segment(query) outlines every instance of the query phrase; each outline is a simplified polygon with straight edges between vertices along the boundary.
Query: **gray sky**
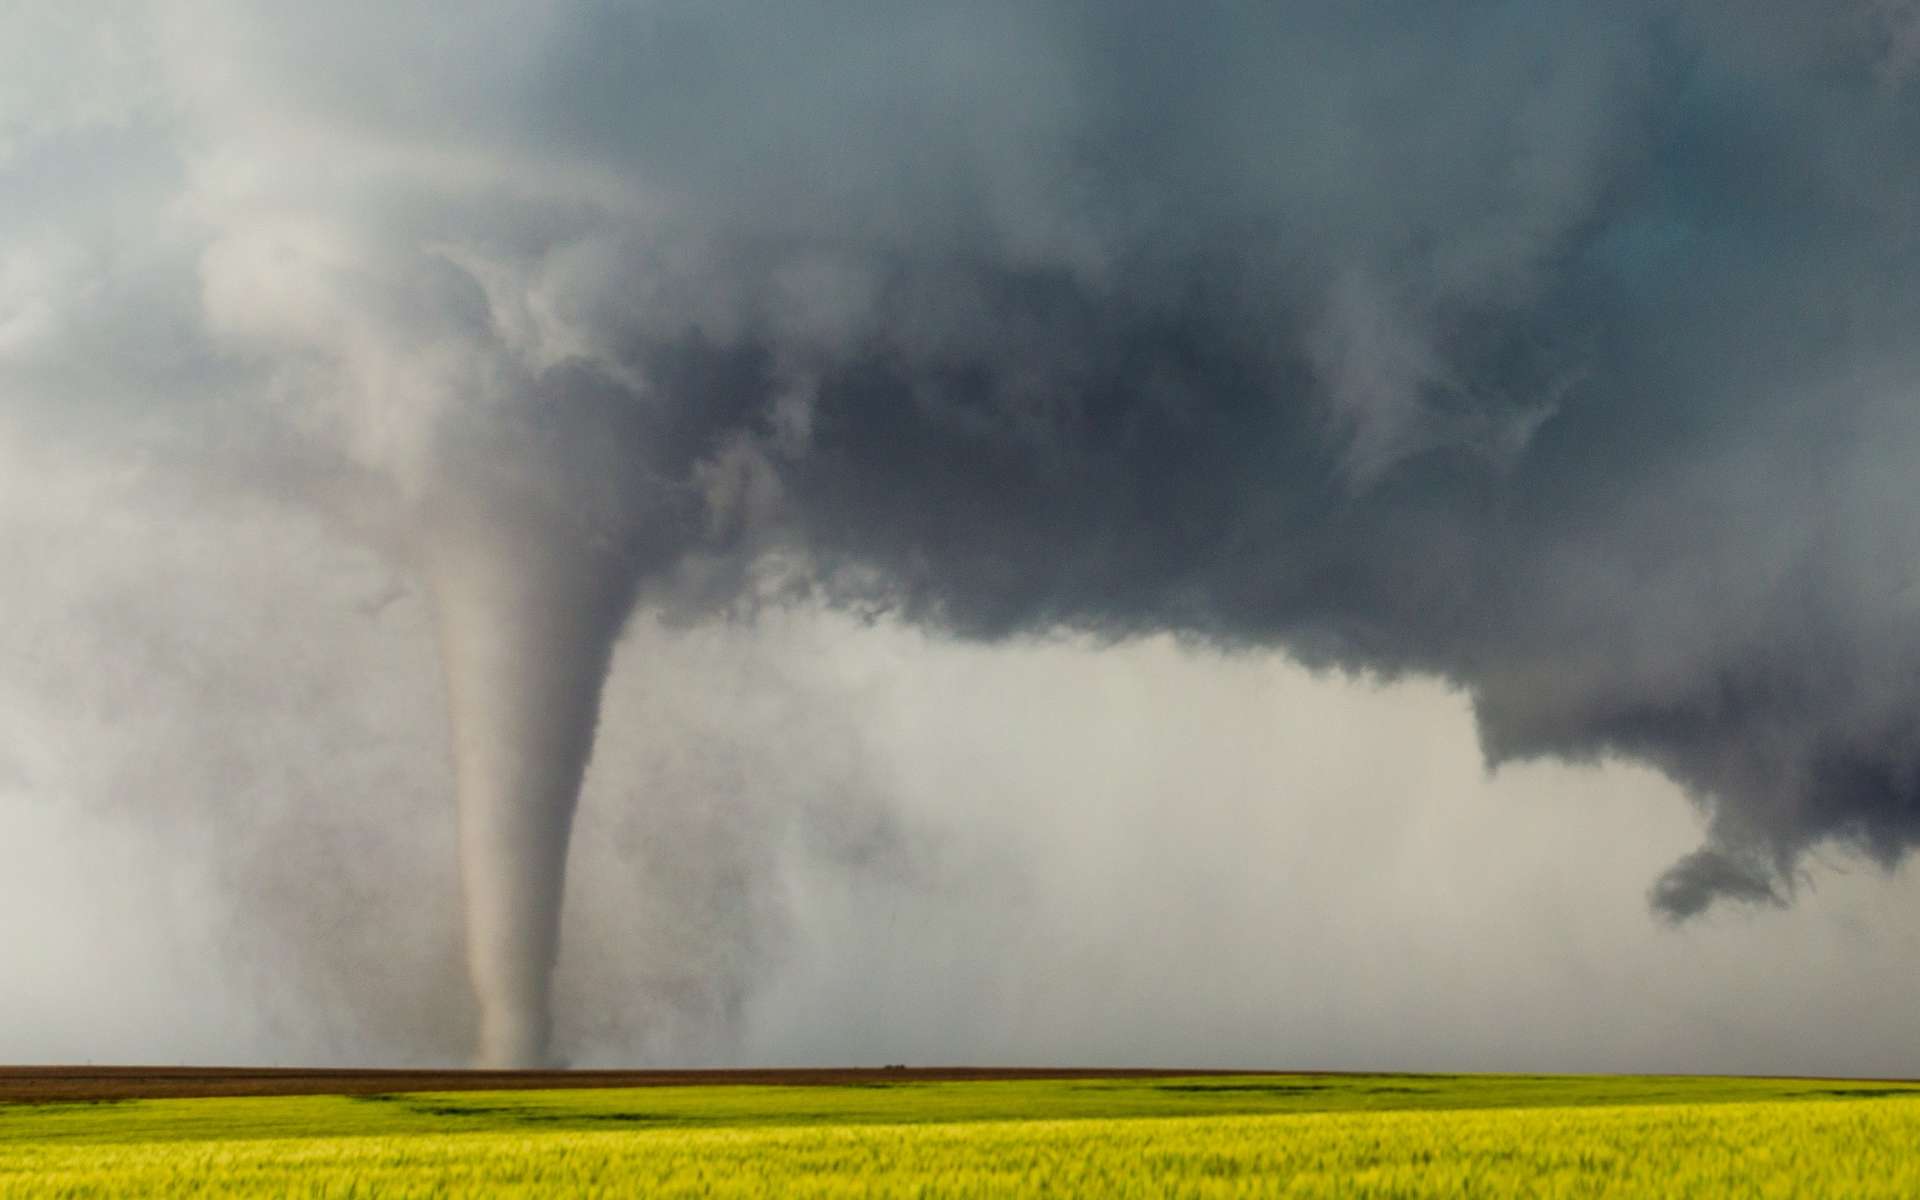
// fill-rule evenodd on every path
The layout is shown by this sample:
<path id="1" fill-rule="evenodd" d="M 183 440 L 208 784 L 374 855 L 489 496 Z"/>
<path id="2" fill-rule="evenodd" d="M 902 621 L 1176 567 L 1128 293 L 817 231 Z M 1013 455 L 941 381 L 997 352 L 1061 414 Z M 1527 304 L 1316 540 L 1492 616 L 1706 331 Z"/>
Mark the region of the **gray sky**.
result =
<path id="1" fill-rule="evenodd" d="M 1646 886 L 1700 831 L 1677 788 L 1642 768 L 1521 765 L 1486 774 L 1464 698 L 1431 681 L 1388 686 L 1310 675 L 1273 655 L 1184 650 L 1165 638 L 1103 649 L 1070 640 L 983 648 L 803 610 L 751 625 L 635 626 L 623 640 L 579 833 L 560 980 L 560 1044 L 580 1062 L 1060 1062 L 1339 1067 L 1915 1073 L 1909 988 L 1920 959 L 1913 880 L 1833 856 L 1790 909 L 1722 910 L 1676 928 L 1647 911 Z M 210 519 L 191 496 L 124 506 L 87 499 L 87 470 L 9 457 L 0 543 L 51 568 L 9 580 L 0 715 L 10 735 L 0 855 L 0 1059 L 42 1060 L 413 1062 L 459 1060 L 472 1014 L 460 971 L 444 729 L 426 614 L 418 590 L 356 546 L 284 513 Z"/>
<path id="2" fill-rule="evenodd" d="M 582 1061 L 983 1060 L 1913 1071 L 1900 988 L 1916 964 L 1904 862 L 1920 838 L 1920 516 L 1910 468 L 1920 448 L 1920 9 L 1905 0 L 1520 0 L 1244 3 L 649 0 L 572 5 L 133 0 L 0 11 L 0 878 L 1 1057 L 455 1060 L 471 1042 L 447 745 L 462 744 L 462 811 L 539 817 L 467 853 L 465 887 L 509 949 L 481 993 L 514 1019 L 500 1057 L 538 1059 L 552 866 L 513 851 L 562 829 L 601 687 L 605 704 L 579 819 L 557 990 L 560 1050 Z"/>

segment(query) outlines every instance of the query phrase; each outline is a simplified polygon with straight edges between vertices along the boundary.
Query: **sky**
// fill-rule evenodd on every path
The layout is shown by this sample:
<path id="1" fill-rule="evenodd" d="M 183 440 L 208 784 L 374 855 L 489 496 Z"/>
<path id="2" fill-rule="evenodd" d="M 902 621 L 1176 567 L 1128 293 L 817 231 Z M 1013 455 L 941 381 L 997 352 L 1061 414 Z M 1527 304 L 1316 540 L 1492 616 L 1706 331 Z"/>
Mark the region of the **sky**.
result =
<path id="1" fill-rule="evenodd" d="M 282 4 L 131 0 L 0 13 L 0 699 L 0 954 L 0 1059 L 381 1062 L 504 1062 L 1044 1062 L 1424 1068 L 1915 1072 L 1902 989 L 1920 954 L 1908 853 L 1920 837 L 1920 502 L 1920 354 L 1920 8 L 1903 0 L 1464 0 L 1457 4 L 864 3 Z"/>
<path id="2" fill-rule="evenodd" d="M 1725 908 L 1677 926 L 1649 911 L 1649 883 L 1700 837 L 1700 818 L 1675 785 L 1641 766 L 1529 763 L 1486 771 L 1465 697 L 1432 680 L 1386 685 L 1308 672 L 1276 654 L 1225 653 L 1158 638 L 1114 648 L 1067 639 L 986 648 L 806 609 L 755 624 L 637 622 L 622 641 L 576 841 L 560 969 L 560 1044 L 587 1064 L 1065 1063 L 1414 1069 L 1915 1073 L 1909 989 L 1920 960 L 1914 877 L 1829 854 L 1790 908 Z M 87 469 L 10 459 L 0 532 L 9 560 L 42 564 L 9 582 L 0 709 L 12 767 L 1 791 L 1 1059 L 27 1061 L 439 1064 L 462 1061 L 473 1017 L 460 962 L 451 790 L 429 616 L 419 590 L 355 543 L 285 514 L 208 517 L 193 494 L 131 505 L 86 495 Z"/>

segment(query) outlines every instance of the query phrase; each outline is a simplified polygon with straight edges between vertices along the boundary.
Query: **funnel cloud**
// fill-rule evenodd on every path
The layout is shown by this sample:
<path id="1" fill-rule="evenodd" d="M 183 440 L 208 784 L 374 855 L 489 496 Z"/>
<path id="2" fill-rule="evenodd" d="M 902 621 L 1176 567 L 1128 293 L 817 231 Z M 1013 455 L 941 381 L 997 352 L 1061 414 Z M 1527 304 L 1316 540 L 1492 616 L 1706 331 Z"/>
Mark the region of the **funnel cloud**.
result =
<path id="1" fill-rule="evenodd" d="M 601 688 L 629 593 L 625 564 L 568 543 L 564 532 L 498 513 L 484 513 L 477 529 L 472 520 L 433 524 L 428 559 L 451 715 L 470 973 L 482 1010 L 480 1060 L 489 1065 L 539 1065 L 549 1059 L 549 978 L 556 959 L 565 864 L 574 808 L 593 739 Z"/>
<path id="2" fill-rule="evenodd" d="M 367 548 L 427 596 L 445 678 L 470 972 L 485 1063 L 547 1062 L 569 837 L 614 651 L 635 612 L 680 626 L 815 606 L 981 643 L 1174 638 L 1382 680 L 1434 679 L 1466 696 L 1486 761 L 1632 762 L 1677 783 L 1704 817 L 1705 842 L 1651 882 L 1654 910 L 1679 921 L 1723 903 L 1787 906 L 1825 849 L 1895 868 L 1920 839 L 1920 507 L 1909 469 L 1920 446 L 1920 10 L 1898 0 L 1478 0 L 1465 4 L 825 3 L 783 9 L 731 1 L 290 5 L 152 0 L 0 20 L 0 447 L 189 492 L 207 512 L 274 508 Z"/>

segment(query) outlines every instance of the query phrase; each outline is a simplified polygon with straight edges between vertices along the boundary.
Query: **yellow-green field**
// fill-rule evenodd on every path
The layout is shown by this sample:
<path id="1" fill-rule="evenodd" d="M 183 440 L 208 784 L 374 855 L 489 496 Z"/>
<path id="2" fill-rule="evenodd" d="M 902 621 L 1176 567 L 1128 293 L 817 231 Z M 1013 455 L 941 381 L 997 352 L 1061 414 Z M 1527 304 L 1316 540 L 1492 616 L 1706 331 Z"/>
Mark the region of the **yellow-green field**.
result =
<path id="1" fill-rule="evenodd" d="M 1461 1076 L 1293 1077 L 1289 1076 L 815 1087 L 702 1087 L 393 1096 L 162 1100 L 50 1106 L 0 1106 L 0 1196 L 236 1196 L 382 1197 L 545 1194 L 601 1196 L 1091 1196 L 1510 1197 L 1920 1197 L 1920 1087 L 1779 1080 Z"/>

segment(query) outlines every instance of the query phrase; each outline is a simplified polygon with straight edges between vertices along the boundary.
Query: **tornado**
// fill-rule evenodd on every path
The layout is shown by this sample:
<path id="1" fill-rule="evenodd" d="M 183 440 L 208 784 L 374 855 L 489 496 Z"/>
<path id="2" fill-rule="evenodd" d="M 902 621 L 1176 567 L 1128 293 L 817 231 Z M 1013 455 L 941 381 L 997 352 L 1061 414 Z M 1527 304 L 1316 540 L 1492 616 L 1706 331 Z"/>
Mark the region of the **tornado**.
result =
<path id="1" fill-rule="evenodd" d="M 460 875 L 465 908 L 467 961 L 480 1018 L 476 1066 L 499 1069 L 558 1066 L 552 1044 L 551 977 L 557 960 L 569 838 L 580 789 L 593 745 L 603 685 L 619 628 L 630 603 L 630 576 L 617 552 L 593 543 L 567 519 L 493 499 L 467 497 L 441 507 L 426 524 L 424 553 L 446 681 L 457 802 Z"/>

